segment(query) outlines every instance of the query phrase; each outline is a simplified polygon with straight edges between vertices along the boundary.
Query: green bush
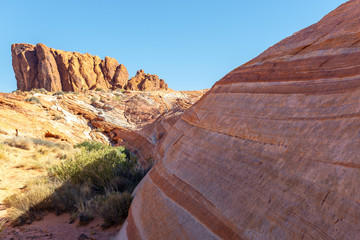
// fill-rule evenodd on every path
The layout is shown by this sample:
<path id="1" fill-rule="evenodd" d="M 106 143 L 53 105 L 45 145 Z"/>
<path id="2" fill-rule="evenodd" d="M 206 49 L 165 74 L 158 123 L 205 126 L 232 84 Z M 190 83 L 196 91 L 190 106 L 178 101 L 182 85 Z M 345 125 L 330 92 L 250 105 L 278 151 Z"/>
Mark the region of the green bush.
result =
<path id="1" fill-rule="evenodd" d="M 126 219 L 131 204 L 132 198 L 131 194 L 127 192 L 119 193 L 120 192 L 115 192 L 107 195 L 105 200 L 102 205 L 100 209 L 100 214 L 103 219 L 104 219 L 104 223 L 103 227 L 108 227 L 115 224 L 120 224 Z"/>
<path id="2" fill-rule="evenodd" d="M 39 88 L 41 89 L 32 89 L 31 92 L 34 93 L 39 93 L 46 94 L 48 91 L 45 89 L 43 88 Z"/>
<path id="3" fill-rule="evenodd" d="M 31 97 L 24 100 L 27 102 L 28 102 L 36 104 L 40 104 L 41 103 L 40 99 L 34 96 Z"/>
<path id="4" fill-rule="evenodd" d="M 85 141 L 79 144 L 77 144 L 73 147 L 78 148 L 83 148 L 88 151 L 95 151 L 106 148 L 108 147 L 102 143 L 100 143 L 92 141 Z"/>
<path id="5" fill-rule="evenodd" d="M 99 192 L 104 193 L 107 186 L 109 186 L 111 180 L 119 171 L 127 166 L 128 162 L 123 147 L 112 147 L 104 145 L 92 144 L 91 143 L 83 147 L 82 151 L 73 158 L 62 163 L 54 169 L 53 174 L 56 178 L 62 181 L 70 180 L 74 183 L 78 184 L 91 183 L 94 189 Z"/>
<path id="6" fill-rule="evenodd" d="M 92 96 L 91 101 L 93 103 L 100 100 L 99 99 L 98 97 L 93 97 Z"/>
<path id="7" fill-rule="evenodd" d="M 62 91 L 57 91 L 59 92 L 56 92 L 52 95 L 55 96 L 60 96 L 66 94 Z"/>
<path id="8" fill-rule="evenodd" d="M 63 119 L 63 117 L 59 115 L 54 115 L 53 117 L 53 121 L 54 119 L 55 121 Z"/>
<path id="9" fill-rule="evenodd" d="M 122 222 L 126 218 L 131 201 L 131 195 L 128 193 L 133 191 L 146 173 L 146 171 L 137 169 L 137 158 L 123 147 L 112 147 L 105 144 L 93 142 L 84 142 L 74 146 L 78 152 L 62 161 L 50 169 L 49 168 L 48 176 L 28 185 L 25 192 L 16 194 L 6 199 L 6 204 L 12 208 L 12 220 L 14 224 L 22 224 L 32 219 L 36 219 L 39 214 L 45 211 L 53 211 L 59 214 L 66 212 L 72 213 L 75 217 L 79 219 L 81 224 L 86 224 L 93 219 L 96 214 L 100 214 L 104 219 L 105 227 Z M 53 146 L 48 141 L 42 140 L 34 140 L 34 144 Z"/>

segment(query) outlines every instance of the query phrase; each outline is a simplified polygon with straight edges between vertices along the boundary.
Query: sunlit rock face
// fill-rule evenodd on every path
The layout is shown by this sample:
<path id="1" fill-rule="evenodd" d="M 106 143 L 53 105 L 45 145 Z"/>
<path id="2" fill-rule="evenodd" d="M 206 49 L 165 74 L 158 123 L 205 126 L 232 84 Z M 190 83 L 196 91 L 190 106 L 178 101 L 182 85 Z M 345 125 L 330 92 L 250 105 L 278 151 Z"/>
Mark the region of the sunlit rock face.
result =
<path id="1" fill-rule="evenodd" d="M 360 0 L 353 0 L 344 4 L 326 16 L 319 22 L 285 39 L 251 61 L 232 71 L 214 85 L 212 89 L 174 122 L 168 125 L 168 130 L 156 147 L 156 165 L 142 182 L 133 201 L 128 218 L 116 239 L 352 239 L 359 239 L 360 193 L 359 189 L 360 173 L 360 13 Z"/>
<path id="2" fill-rule="evenodd" d="M 147 168 L 152 162 L 155 147 L 169 128 L 165 126 L 174 121 L 182 113 L 193 104 L 204 94 L 207 90 L 193 91 L 153 91 L 149 92 L 137 91 L 89 91 L 78 93 L 53 93 L 35 90 L 28 92 L 0 93 L 0 141 L 15 136 L 45 139 L 52 141 L 64 141 L 74 144 L 87 140 L 91 140 L 109 144 L 125 146 L 136 154 L 143 168 Z"/>
<path id="3" fill-rule="evenodd" d="M 155 75 L 146 74 L 142 71 L 133 78 L 133 81 L 129 81 L 129 75 L 126 67 L 113 58 L 107 57 L 103 60 L 96 56 L 74 52 L 69 52 L 50 48 L 43 44 L 39 43 L 35 45 L 20 43 L 11 46 L 13 68 L 17 82 L 17 86 L 19 90 L 26 91 L 37 88 L 43 88 L 49 91 L 70 91 L 77 92 L 90 89 L 126 89 L 140 91 L 168 90 L 166 82 Z"/>

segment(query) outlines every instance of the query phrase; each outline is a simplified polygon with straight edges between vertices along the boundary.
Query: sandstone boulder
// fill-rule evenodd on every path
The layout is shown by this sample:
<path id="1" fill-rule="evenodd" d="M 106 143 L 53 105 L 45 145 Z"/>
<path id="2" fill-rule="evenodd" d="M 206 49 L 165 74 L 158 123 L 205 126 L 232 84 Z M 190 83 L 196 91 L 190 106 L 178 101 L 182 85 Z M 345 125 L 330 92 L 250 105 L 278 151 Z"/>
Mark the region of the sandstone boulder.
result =
<path id="1" fill-rule="evenodd" d="M 289 37 L 272 47 L 256 58 L 231 72 L 218 82 L 203 97 L 172 124 L 156 146 L 156 164 L 140 184 L 130 208 L 129 215 L 116 239 L 350 239 L 359 239 L 360 193 L 359 189 L 360 173 L 360 104 L 360 67 L 358 63 L 360 56 L 360 0 L 350 0 L 315 24 Z"/>

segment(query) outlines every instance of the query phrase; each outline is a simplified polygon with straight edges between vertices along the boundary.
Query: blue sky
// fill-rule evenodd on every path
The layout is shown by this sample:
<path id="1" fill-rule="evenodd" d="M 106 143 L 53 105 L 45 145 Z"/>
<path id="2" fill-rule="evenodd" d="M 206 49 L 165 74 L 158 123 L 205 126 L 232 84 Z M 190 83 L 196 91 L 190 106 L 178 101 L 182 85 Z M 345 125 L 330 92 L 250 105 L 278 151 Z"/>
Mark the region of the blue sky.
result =
<path id="1" fill-rule="evenodd" d="M 289 35 L 316 22 L 346 0 L 304 0 L 300 1 L 272 0 L 233 1 L 229 0 L 215 1 L 189 0 L 175 1 L 79 1 L 49 1 L 0 0 L 0 7 L 0 92 L 10 92 L 16 89 L 16 82 L 12 68 L 10 47 L 12 43 L 43 43 L 52 48 L 96 55 L 102 58 L 109 56 L 115 58 L 128 69 L 130 76 L 134 75 L 139 68 L 148 73 L 156 74 L 167 82 L 170 88 L 177 90 L 194 90 L 208 88 L 230 71 L 255 57 L 266 49 Z"/>

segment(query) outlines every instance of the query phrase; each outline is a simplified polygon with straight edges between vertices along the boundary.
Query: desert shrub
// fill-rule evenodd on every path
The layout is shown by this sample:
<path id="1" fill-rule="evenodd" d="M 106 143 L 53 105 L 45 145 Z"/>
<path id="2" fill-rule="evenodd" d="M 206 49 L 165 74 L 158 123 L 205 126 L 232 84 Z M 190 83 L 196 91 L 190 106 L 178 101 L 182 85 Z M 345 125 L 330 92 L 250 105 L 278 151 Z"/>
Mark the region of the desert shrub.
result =
<path id="1" fill-rule="evenodd" d="M 24 100 L 27 102 L 28 102 L 36 104 L 40 104 L 41 103 L 40 99 L 34 96 L 31 97 Z"/>
<path id="2" fill-rule="evenodd" d="M 87 182 L 91 183 L 95 190 L 103 193 L 108 185 L 110 184 L 110 180 L 124 167 L 127 165 L 126 155 L 123 147 L 110 147 L 105 145 L 101 145 L 89 143 L 84 145 L 82 151 L 74 157 L 62 163 L 53 170 L 53 175 L 58 179 L 62 181 L 69 180 L 77 184 L 82 184 Z"/>
<path id="3" fill-rule="evenodd" d="M 76 204 L 81 200 L 81 196 L 80 185 L 71 183 L 69 182 L 64 182 L 61 187 L 57 188 L 56 190 L 51 197 L 52 205 L 51 209 L 55 211 L 57 215 L 58 214 L 59 214 L 67 212 L 74 212 L 76 209 Z"/>
<path id="4" fill-rule="evenodd" d="M 101 88 L 96 88 L 95 91 L 105 91 Z"/>
<path id="5" fill-rule="evenodd" d="M 104 144 L 92 141 L 85 141 L 79 144 L 77 144 L 73 147 L 78 148 L 83 148 L 88 151 L 95 151 L 109 147 L 105 145 Z"/>
<path id="6" fill-rule="evenodd" d="M 69 144 L 65 143 L 57 143 L 50 141 L 42 139 L 31 138 L 25 137 L 13 137 L 15 138 L 8 139 L 4 141 L 4 143 L 10 146 L 28 150 L 34 145 L 43 146 L 50 148 L 56 148 L 64 150 L 71 150 L 72 148 L 73 147 Z"/>
<path id="7" fill-rule="evenodd" d="M 58 148 L 64 150 L 71 150 L 72 148 L 72 146 L 70 144 L 66 143 L 58 143 L 42 139 L 30 138 L 31 141 L 36 145 L 45 146 L 49 148 Z"/>
<path id="8" fill-rule="evenodd" d="M 33 89 L 29 92 L 34 93 L 40 93 L 45 94 L 49 92 L 44 88 L 35 88 Z"/>
<path id="9" fill-rule="evenodd" d="M 102 195 L 95 195 L 95 196 L 89 199 L 84 201 L 80 201 L 80 203 L 76 205 L 77 210 L 76 213 L 76 217 L 78 218 L 81 225 L 85 225 L 89 223 L 93 219 L 95 215 L 99 213 L 99 209 L 104 201 L 106 196 Z"/>
<path id="10" fill-rule="evenodd" d="M 33 145 L 33 143 L 31 139 L 23 137 L 13 137 L 15 138 L 5 140 L 5 142 L 4 143 L 12 147 L 14 147 L 26 150 L 30 150 Z"/>
<path id="11" fill-rule="evenodd" d="M 66 94 L 62 91 L 57 91 L 59 92 L 56 92 L 52 95 L 55 96 L 60 96 Z"/>
<path id="12" fill-rule="evenodd" d="M 45 210 L 51 208 L 52 203 L 49 197 L 54 193 L 56 186 L 54 183 L 49 181 L 45 179 L 40 179 L 33 182 L 28 186 L 26 187 L 26 191 L 22 193 L 18 193 L 5 198 L 3 202 L 6 206 L 11 208 L 8 211 L 8 215 L 9 219 L 13 222 L 13 225 L 18 225 L 23 224 L 29 219 L 36 219 Z"/>
<path id="13" fill-rule="evenodd" d="M 39 88 L 41 89 L 32 89 L 31 92 L 34 93 L 39 93 L 46 94 L 48 91 L 45 89 L 43 88 Z"/>
<path id="14" fill-rule="evenodd" d="M 77 152 L 54 165 L 48 171 L 48 176 L 29 184 L 26 188 L 26 192 L 13 195 L 6 199 L 6 204 L 11 207 L 11 219 L 14 224 L 22 224 L 33 219 L 39 218 L 44 211 L 53 211 L 59 214 L 66 212 L 72 213 L 74 218 L 78 218 L 81 224 L 86 224 L 93 219 L 96 214 L 100 214 L 104 218 L 105 226 L 108 226 L 122 222 L 126 217 L 131 201 L 131 195 L 128 193 L 133 191 L 146 172 L 137 168 L 137 158 L 123 147 L 112 147 L 105 144 L 93 142 L 84 142 L 75 146 Z M 47 145 L 54 146 L 47 141 L 33 140 L 39 145 Z"/>
<path id="15" fill-rule="evenodd" d="M 132 198 L 131 194 L 127 192 L 119 193 L 120 192 L 115 192 L 107 195 L 105 200 L 102 205 L 100 209 L 100 214 L 103 219 L 104 219 L 104 227 L 108 227 L 115 224 L 119 224 L 123 222 L 126 218 L 131 204 Z"/>
<path id="16" fill-rule="evenodd" d="M 57 114 L 53 116 L 53 120 L 57 120 L 55 121 L 63 119 L 63 117 L 59 115 L 58 116 Z"/>
<path id="17" fill-rule="evenodd" d="M 96 97 L 92 97 L 91 100 L 92 104 L 93 103 L 100 100 L 99 99 L 99 98 L 95 96 Z"/>

